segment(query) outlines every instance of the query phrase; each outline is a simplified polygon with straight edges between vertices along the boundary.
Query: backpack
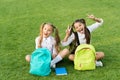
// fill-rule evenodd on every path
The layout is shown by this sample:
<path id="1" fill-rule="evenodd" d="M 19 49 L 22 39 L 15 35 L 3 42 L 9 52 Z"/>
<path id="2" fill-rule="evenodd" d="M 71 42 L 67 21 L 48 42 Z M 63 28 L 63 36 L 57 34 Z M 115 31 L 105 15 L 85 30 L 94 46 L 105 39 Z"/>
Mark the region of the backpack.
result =
<path id="1" fill-rule="evenodd" d="M 33 52 L 31 56 L 30 67 L 29 73 L 35 75 L 41 76 L 45 76 L 49 75 L 51 71 L 50 66 L 51 59 L 51 55 L 50 51 L 46 48 L 39 48 L 34 51 Z"/>
<path id="2" fill-rule="evenodd" d="M 75 51 L 74 64 L 74 69 L 79 70 L 92 70 L 96 68 L 95 63 L 95 51 L 96 53 L 94 46 L 93 46 L 89 44 L 82 44 L 78 46 Z"/>

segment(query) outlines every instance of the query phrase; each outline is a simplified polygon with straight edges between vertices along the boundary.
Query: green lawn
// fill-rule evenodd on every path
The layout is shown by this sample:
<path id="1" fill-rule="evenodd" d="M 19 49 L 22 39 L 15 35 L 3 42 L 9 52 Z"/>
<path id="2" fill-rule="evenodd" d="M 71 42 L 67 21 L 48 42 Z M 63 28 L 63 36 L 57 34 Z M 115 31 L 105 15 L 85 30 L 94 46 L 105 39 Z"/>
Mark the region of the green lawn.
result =
<path id="1" fill-rule="evenodd" d="M 120 11 L 119 6 L 120 8 L 120 1 L 118 0 L 0 0 L 0 80 L 119 80 L 120 78 L 120 32 L 119 34 L 120 28 L 119 17 L 120 17 L 119 13 Z M 65 66 L 69 74 L 66 76 L 56 76 L 54 71 L 53 69 L 51 73 L 49 76 L 43 77 L 38 76 L 34 76 L 28 73 L 29 71 L 29 63 L 26 62 L 24 58 L 26 54 L 31 54 L 33 50 L 34 52 L 35 46 L 34 39 L 39 33 L 39 26 L 44 22 L 50 22 L 52 23 L 59 28 L 61 38 L 62 40 L 65 34 L 65 30 L 69 24 L 70 24 L 76 19 L 81 18 L 85 18 L 88 26 L 94 22 L 86 18 L 86 15 L 91 13 L 95 15 L 104 19 L 104 23 L 103 26 L 102 26 L 92 33 L 92 43 L 96 48 L 97 51 L 104 51 L 105 53 L 105 58 L 101 61 L 104 63 L 104 67 L 97 67 L 97 69 L 92 71 L 78 71 L 74 70 L 73 65 L 73 63 L 68 60 L 67 57 L 64 60 L 57 64 L 57 67 Z"/>

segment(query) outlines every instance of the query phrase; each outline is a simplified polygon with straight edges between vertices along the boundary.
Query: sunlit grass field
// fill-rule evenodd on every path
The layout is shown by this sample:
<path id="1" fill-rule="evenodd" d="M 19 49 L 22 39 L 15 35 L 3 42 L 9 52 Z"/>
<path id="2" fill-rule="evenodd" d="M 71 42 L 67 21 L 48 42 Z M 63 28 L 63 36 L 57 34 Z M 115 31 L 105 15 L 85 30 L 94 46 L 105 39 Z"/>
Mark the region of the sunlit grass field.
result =
<path id="1" fill-rule="evenodd" d="M 119 80 L 120 78 L 120 32 L 119 34 L 120 28 L 120 14 L 119 16 L 120 8 L 119 10 L 120 5 L 120 1 L 118 0 L 0 0 L 0 80 Z M 61 39 L 63 39 L 65 35 L 65 30 L 69 24 L 70 25 L 75 19 L 82 18 L 86 19 L 87 25 L 89 25 L 93 23 L 95 23 L 89 19 L 86 18 L 87 14 L 94 14 L 95 16 L 103 18 L 104 22 L 103 26 L 102 26 L 96 30 L 92 33 L 92 40 L 91 42 L 95 47 L 97 51 L 101 51 L 105 52 L 105 56 L 102 60 L 104 67 L 97 67 L 95 70 L 91 71 L 80 71 L 74 70 L 74 68 L 73 63 L 69 61 L 67 57 L 57 64 L 57 67 L 66 67 L 68 74 L 69 75 L 63 76 L 56 76 L 54 69 L 49 76 L 42 77 L 40 76 L 36 76 L 29 74 L 29 63 L 26 62 L 24 58 L 26 54 L 31 54 L 35 49 L 35 39 L 39 34 L 39 29 L 40 25 L 44 22 L 50 22 L 54 24 L 59 30 L 59 32 Z"/>

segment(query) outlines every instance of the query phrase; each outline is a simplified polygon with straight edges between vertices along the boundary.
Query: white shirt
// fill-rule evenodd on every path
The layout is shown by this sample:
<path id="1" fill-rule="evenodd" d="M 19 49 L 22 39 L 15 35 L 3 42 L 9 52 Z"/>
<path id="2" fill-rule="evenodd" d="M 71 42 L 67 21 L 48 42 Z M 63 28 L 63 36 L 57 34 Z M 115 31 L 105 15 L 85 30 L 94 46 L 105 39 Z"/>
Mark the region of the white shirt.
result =
<path id="1" fill-rule="evenodd" d="M 51 36 L 47 37 L 49 38 L 43 38 L 41 45 L 42 48 L 46 48 L 53 54 L 57 54 L 57 52 L 55 46 L 56 42 L 54 38 Z M 38 49 L 39 42 L 40 36 L 38 36 L 35 40 L 36 45 L 36 49 Z"/>
<path id="2" fill-rule="evenodd" d="M 102 18 L 100 23 L 98 22 L 95 23 L 89 26 L 87 26 L 87 27 L 90 32 L 90 33 L 103 24 L 103 20 Z M 62 46 L 66 46 L 70 44 L 75 38 L 75 36 L 73 32 L 70 37 L 69 35 L 67 42 L 66 40 L 66 42 L 62 41 L 61 42 Z M 85 34 L 84 34 L 77 32 L 80 44 L 86 44 Z"/>

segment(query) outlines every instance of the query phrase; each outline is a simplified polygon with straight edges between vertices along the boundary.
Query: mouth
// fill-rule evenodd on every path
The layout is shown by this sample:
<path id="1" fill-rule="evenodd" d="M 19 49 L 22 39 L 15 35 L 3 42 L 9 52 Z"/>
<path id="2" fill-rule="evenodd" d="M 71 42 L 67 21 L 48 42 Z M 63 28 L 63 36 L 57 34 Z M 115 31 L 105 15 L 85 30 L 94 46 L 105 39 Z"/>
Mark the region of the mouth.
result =
<path id="1" fill-rule="evenodd" d="M 46 37 L 49 35 L 47 34 L 42 35 L 45 37 Z"/>
<path id="2" fill-rule="evenodd" d="M 83 31 L 83 29 L 80 30 Z"/>
<path id="3" fill-rule="evenodd" d="M 83 33 L 84 33 L 84 29 L 82 29 L 78 32 Z"/>

